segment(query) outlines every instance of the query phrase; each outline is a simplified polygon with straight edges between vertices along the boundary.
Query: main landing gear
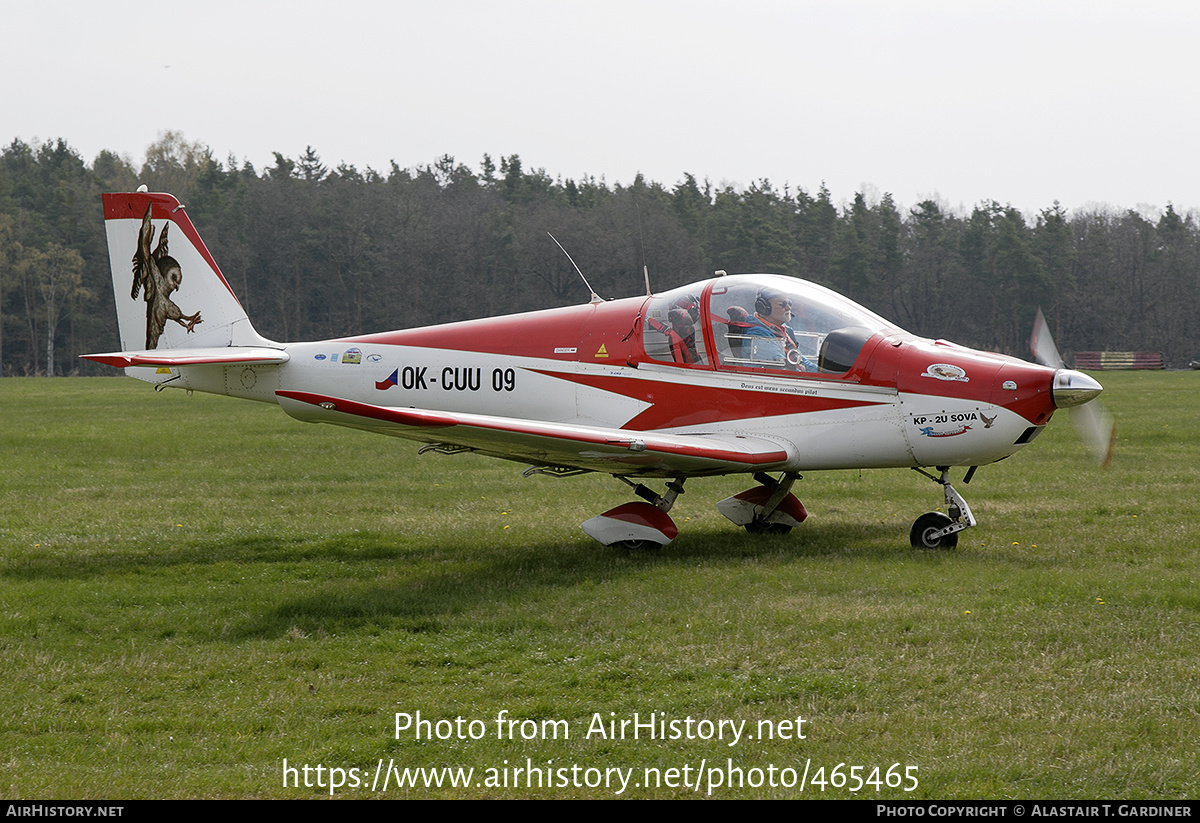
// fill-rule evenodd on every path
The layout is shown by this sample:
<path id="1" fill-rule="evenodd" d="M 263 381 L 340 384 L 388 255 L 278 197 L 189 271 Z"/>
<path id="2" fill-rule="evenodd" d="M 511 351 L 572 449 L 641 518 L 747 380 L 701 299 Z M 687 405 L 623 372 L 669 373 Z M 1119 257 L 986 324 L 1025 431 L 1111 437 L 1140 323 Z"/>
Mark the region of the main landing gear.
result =
<path id="1" fill-rule="evenodd" d="M 683 493 L 685 477 L 678 477 L 667 483 L 667 491 L 660 495 L 642 484 L 636 484 L 624 477 L 617 475 L 618 479 L 633 488 L 636 494 L 649 502 L 635 502 L 624 504 L 592 518 L 582 524 L 583 531 L 603 545 L 634 551 L 656 549 L 671 542 L 679 531 L 667 513 L 679 495 Z"/>
<path id="2" fill-rule="evenodd" d="M 624 504 L 590 519 L 582 524 L 583 531 L 603 545 L 637 551 L 657 548 L 671 542 L 678 535 L 678 529 L 668 514 L 677 497 L 684 492 L 685 477 L 671 479 L 663 494 L 618 475 L 618 479 L 630 486 L 645 501 Z M 718 502 L 717 509 L 723 516 L 753 534 L 786 534 L 805 520 L 808 515 L 803 505 L 790 491 L 800 474 L 787 471 L 777 480 L 764 473 L 753 475 L 760 485 Z M 916 549 L 952 549 L 957 545 L 959 532 L 976 525 L 976 521 L 967 503 L 949 482 L 949 466 L 938 466 L 939 477 L 918 468 L 914 469 L 943 487 L 947 514 L 930 511 L 917 518 L 910 531 L 910 543 Z M 975 471 L 973 466 L 962 481 L 968 484 Z"/>
<path id="3" fill-rule="evenodd" d="M 679 530 L 667 514 L 678 496 L 683 493 L 685 478 L 678 477 L 668 483 L 666 491 L 660 495 L 645 486 L 617 476 L 647 502 L 633 502 L 616 507 L 583 523 L 582 527 L 589 536 L 607 546 L 636 550 L 654 549 L 672 542 Z M 807 513 L 803 505 L 789 490 L 800 475 L 786 472 L 778 481 L 762 472 L 753 476 L 760 485 L 719 502 L 717 506 L 719 512 L 735 524 L 743 526 L 752 534 L 786 534 L 805 520 Z"/>
<path id="4" fill-rule="evenodd" d="M 953 487 L 949 481 L 949 467 L 939 466 L 940 477 L 936 477 L 918 468 L 913 469 L 943 486 L 946 508 L 949 515 L 938 512 L 929 512 L 918 517 L 910 531 L 910 540 L 912 547 L 924 549 L 951 549 L 957 546 L 958 532 L 976 525 L 976 521 L 965 500 Z M 969 481 L 974 472 L 973 466 L 964 479 L 965 484 Z"/>
<path id="5" fill-rule="evenodd" d="M 718 502 L 716 507 L 720 513 L 732 522 L 745 527 L 751 534 L 787 534 L 793 527 L 798 526 L 806 519 L 807 513 L 803 505 L 789 490 L 800 475 L 788 471 L 778 481 L 764 473 L 755 473 L 754 478 L 760 485 Z"/>

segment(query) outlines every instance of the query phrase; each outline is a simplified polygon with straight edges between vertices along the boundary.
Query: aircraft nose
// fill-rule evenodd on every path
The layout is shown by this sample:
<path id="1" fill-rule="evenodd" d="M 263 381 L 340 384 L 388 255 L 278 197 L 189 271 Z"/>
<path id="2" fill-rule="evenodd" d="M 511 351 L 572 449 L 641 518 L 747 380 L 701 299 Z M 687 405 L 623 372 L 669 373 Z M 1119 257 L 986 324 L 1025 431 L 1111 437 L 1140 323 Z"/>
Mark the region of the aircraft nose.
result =
<path id="1" fill-rule="evenodd" d="M 1092 378 L 1078 371 L 1067 369 L 1058 369 L 1055 373 L 1052 391 L 1053 402 L 1056 408 L 1067 408 L 1082 405 L 1098 397 L 1103 390 L 1102 384 Z"/>

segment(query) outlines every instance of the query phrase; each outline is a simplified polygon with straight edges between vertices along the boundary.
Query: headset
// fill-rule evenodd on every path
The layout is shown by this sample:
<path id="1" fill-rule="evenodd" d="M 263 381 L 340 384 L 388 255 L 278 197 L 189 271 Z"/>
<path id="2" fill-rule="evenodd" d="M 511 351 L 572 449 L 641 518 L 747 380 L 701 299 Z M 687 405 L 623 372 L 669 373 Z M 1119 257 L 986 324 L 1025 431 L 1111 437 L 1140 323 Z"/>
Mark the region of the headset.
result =
<path id="1" fill-rule="evenodd" d="M 760 315 L 767 316 L 771 314 L 771 300 L 786 296 L 781 292 L 772 288 L 764 288 L 759 290 L 755 300 L 755 310 Z"/>

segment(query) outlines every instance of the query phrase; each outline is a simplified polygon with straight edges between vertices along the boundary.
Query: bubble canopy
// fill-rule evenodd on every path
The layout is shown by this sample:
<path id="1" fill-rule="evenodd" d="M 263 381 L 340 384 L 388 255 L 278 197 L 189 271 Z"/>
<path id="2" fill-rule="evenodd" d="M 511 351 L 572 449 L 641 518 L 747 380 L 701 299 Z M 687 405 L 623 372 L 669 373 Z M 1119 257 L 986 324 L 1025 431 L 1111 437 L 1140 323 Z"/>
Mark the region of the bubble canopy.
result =
<path id="1" fill-rule="evenodd" d="M 842 295 L 811 282 L 781 275 L 756 274 L 729 276 L 677 288 L 650 299 L 643 320 L 643 340 L 647 356 L 654 360 L 688 366 L 718 367 L 739 370 L 778 370 L 796 374 L 845 374 L 866 341 L 877 334 L 900 332 L 900 328 Z"/>

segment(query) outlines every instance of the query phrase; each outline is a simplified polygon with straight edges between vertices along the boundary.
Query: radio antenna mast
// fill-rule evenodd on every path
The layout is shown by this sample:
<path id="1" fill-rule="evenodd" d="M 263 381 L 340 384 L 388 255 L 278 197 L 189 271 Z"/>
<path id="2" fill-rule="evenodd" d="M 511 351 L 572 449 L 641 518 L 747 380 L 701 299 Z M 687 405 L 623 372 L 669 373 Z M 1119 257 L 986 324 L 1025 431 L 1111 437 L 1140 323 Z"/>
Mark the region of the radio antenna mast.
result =
<path id="1" fill-rule="evenodd" d="M 644 240 L 640 215 L 640 206 L 635 200 L 635 207 L 637 211 L 637 217 L 640 249 L 643 259 L 643 271 L 646 290 L 646 294 L 649 298 L 652 294 L 649 280 L 648 269 L 645 256 Z"/>
<path id="2" fill-rule="evenodd" d="M 590 303 L 596 303 L 603 302 L 603 300 L 592 288 L 579 268 L 566 250 L 548 230 L 547 233 L 563 252 L 571 263 L 575 270 L 583 281 L 591 296 Z"/>

